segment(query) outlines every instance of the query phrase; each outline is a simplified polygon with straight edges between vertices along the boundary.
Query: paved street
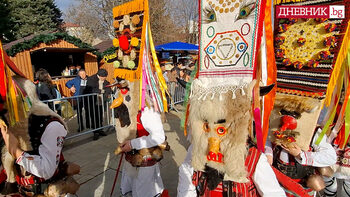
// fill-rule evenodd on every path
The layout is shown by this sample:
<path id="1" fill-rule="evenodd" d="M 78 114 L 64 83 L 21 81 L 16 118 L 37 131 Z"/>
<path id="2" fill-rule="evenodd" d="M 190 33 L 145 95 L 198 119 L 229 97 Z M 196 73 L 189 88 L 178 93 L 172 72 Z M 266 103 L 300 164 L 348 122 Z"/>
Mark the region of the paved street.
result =
<path id="1" fill-rule="evenodd" d="M 120 157 L 113 154 L 116 147 L 116 138 L 114 130 L 111 130 L 107 132 L 108 136 L 102 137 L 96 141 L 92 141 L 92 134 L 89 134 L 78 139 L 74 139 L 67 141 L 64 150 L 64 155 L 66 160 L 74 162 L 81 166 L 81 170 L 80 174 L 75 176 L 76 180 L 81 184 L 80 190 L 77 193 L 79 197 L 106 197 L 110 196 L 110 194 Z M 189 145 L 180 126 L 180 122 L 182 115 L 181 111 L 180 113 L 172 111 L 166 115 L 167 121 L 164 125 L 165 132 L 172 150 L 165 152 L 164 157 L 160 164 L 161 174 L 166 189 L 168 189 L 171 197 L 176 196 L 176 189 L 178 181 L 178 168 L 186 156 L 186 150 Z M 120 196 L 119 188 L 120 182 L 120 176 L 119 176 L 113 196 Z"/>

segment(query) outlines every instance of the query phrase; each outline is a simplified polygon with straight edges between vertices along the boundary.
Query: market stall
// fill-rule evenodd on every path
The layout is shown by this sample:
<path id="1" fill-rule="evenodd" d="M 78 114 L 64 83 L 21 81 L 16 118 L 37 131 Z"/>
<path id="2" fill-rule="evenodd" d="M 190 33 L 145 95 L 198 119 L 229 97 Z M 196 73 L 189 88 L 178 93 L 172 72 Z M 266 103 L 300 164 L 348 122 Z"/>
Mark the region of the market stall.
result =
<path id="1" fill-rule="evenodd" d="M 92 75 L 96 73 L 98 69 L 97 58 L 92 52 L 95 49 L 83 42 L 79 39 L 71 36 L 65 33 L 53 33 L 49 34 L 33 36 L 29 36 L 19 40 L 14 41 L 4 45 L 4 48 L 7 52 L 12 60 L 29 80 L 34 80 L 34 75 L 37 70 L 41 68 L 47 69 L 53 79 L 53 81 L 57 86 L 63 96 L 71 96 L 70 91 L 65 86 L 66 82 L 76 76 L 65 73 L 70 66 L 80 66 L 85 69 L 88 75 Z"/>

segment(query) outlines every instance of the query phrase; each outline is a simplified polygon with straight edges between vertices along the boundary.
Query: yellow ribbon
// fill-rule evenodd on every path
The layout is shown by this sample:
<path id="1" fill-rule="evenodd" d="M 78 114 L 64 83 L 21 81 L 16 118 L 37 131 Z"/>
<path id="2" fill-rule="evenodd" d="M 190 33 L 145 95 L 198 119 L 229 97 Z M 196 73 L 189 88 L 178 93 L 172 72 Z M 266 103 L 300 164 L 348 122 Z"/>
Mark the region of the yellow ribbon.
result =
<path id="1" fill-rule="evenodd" d="M 345 137 L 344 144 L 341 144 L 340 147 L 342 149 L 344 148 L 348 140 L 350 132 L 350 94 L 349 96 L 349 100 L 348 98 L 347 103 L 343 103 L 343 105 L 346 105 L 345 114 Z M 347 57 L 347 64 L 346 66 L 347 76 L 349 76 L 350 60 L 350 50 Z M 349 84 L 345 87 L 349 88 Z M 349 82 L 348 79 L 346 79 L 348 84 Z"/>
<path id="2" fill-rule="evenodd" d="M 8 94 L 7 98 L 8 108 L 13 112 L 14 118 L 14 120 L 12 116 L 10 116 L 10 124 L 13 125 L 14 125 L 16 121 L 17 123 L 19 120 L 18 105 L 15 90 L 15 88 L 13 84 L 10 68 L 9 70 L 8 66 L 5 66 L 7 76 L 8 84 Z M 10 109 L 11 108 L 13 109 Z"/>
<path id="3" fill-rule="evenodd" d="M 343 41 L 337 57 L 336 63 L 335 63 L 331 78 L 328 85 L 325 102 L 327 107 L 328 106 L 331 105 L 330 104 L 333 92 L 334 89 L 341 71 L 343 63 L 344 63 L 350 46 L 350 20 L 349 20 L 347 25 L 347 29 L 343 38 Z"/>

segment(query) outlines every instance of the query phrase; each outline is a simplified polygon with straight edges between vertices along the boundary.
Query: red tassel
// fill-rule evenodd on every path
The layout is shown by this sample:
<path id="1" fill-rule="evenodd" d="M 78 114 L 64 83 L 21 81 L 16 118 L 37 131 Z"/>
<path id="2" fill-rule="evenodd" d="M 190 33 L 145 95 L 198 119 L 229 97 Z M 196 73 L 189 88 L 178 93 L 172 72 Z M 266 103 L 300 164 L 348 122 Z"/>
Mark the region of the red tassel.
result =
<path id="1" fill-rule="evenodd" d="M 164 189 L 160 197 L 170 197 L 168 191 L 169 190 Z"/>
<path id="2" fill-rule="evenodd" d="M 6 84 L 5 67 L 4 62 L 3 51 L 1 43 L 0 44 L 0 94 L 2 101 L 5 101 L 6 99 Z"/>

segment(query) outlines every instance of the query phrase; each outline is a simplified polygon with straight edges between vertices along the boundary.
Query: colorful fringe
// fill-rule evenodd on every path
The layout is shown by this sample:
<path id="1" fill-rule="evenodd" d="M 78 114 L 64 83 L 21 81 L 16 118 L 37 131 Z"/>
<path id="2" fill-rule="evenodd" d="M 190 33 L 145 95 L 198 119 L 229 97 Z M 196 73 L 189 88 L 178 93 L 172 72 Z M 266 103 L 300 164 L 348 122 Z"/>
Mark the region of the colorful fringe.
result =
<path id="1" fill-rule="evenodd" d="M 21 117 L 27 117 L 27 113 L 31 105 L 31 102 L 24 90 L 13 80 L 12 75 L 13 72 L 17 73 L 18 69 L 15 66 L 10 60 L 3 49 L 1 41 L 0 42 L 0 60 L 1 58 L 0 65 L 0 92 L 1 100 L 6 102 L 4 107 L 2 103 L 1 104 L 0 110 L 4 110 L 5 107 L 8 111 L 9 117 L 9 123 L 11 127 L 18 122 L 21 121 Z M 18 75 L 23 75 L 20 71 Z"/>
<path id="2" fill-rule="evenodd" d="M 277 73 L 276 63 L 274 53 L 274 48 L 273 31 L 272 18 L 273 16 L 271 12 L 272 2 L 270 1 L 266 1 L 265 14 L 265 26 L 266 42 L 267 64 L 267 79 L 266 83 L 267 85 L 276 83 Z M 263 145 L 265 145 L 269 130 L 269 118 L 274 105 L 274 103 L 276 92 L 276 88 L 273 88 L 271 92 L 269 94 L 265 95 L 263 99 L 264 99 L 263 114 L 262 120 L 263 126 L 262 124 Z"/>

